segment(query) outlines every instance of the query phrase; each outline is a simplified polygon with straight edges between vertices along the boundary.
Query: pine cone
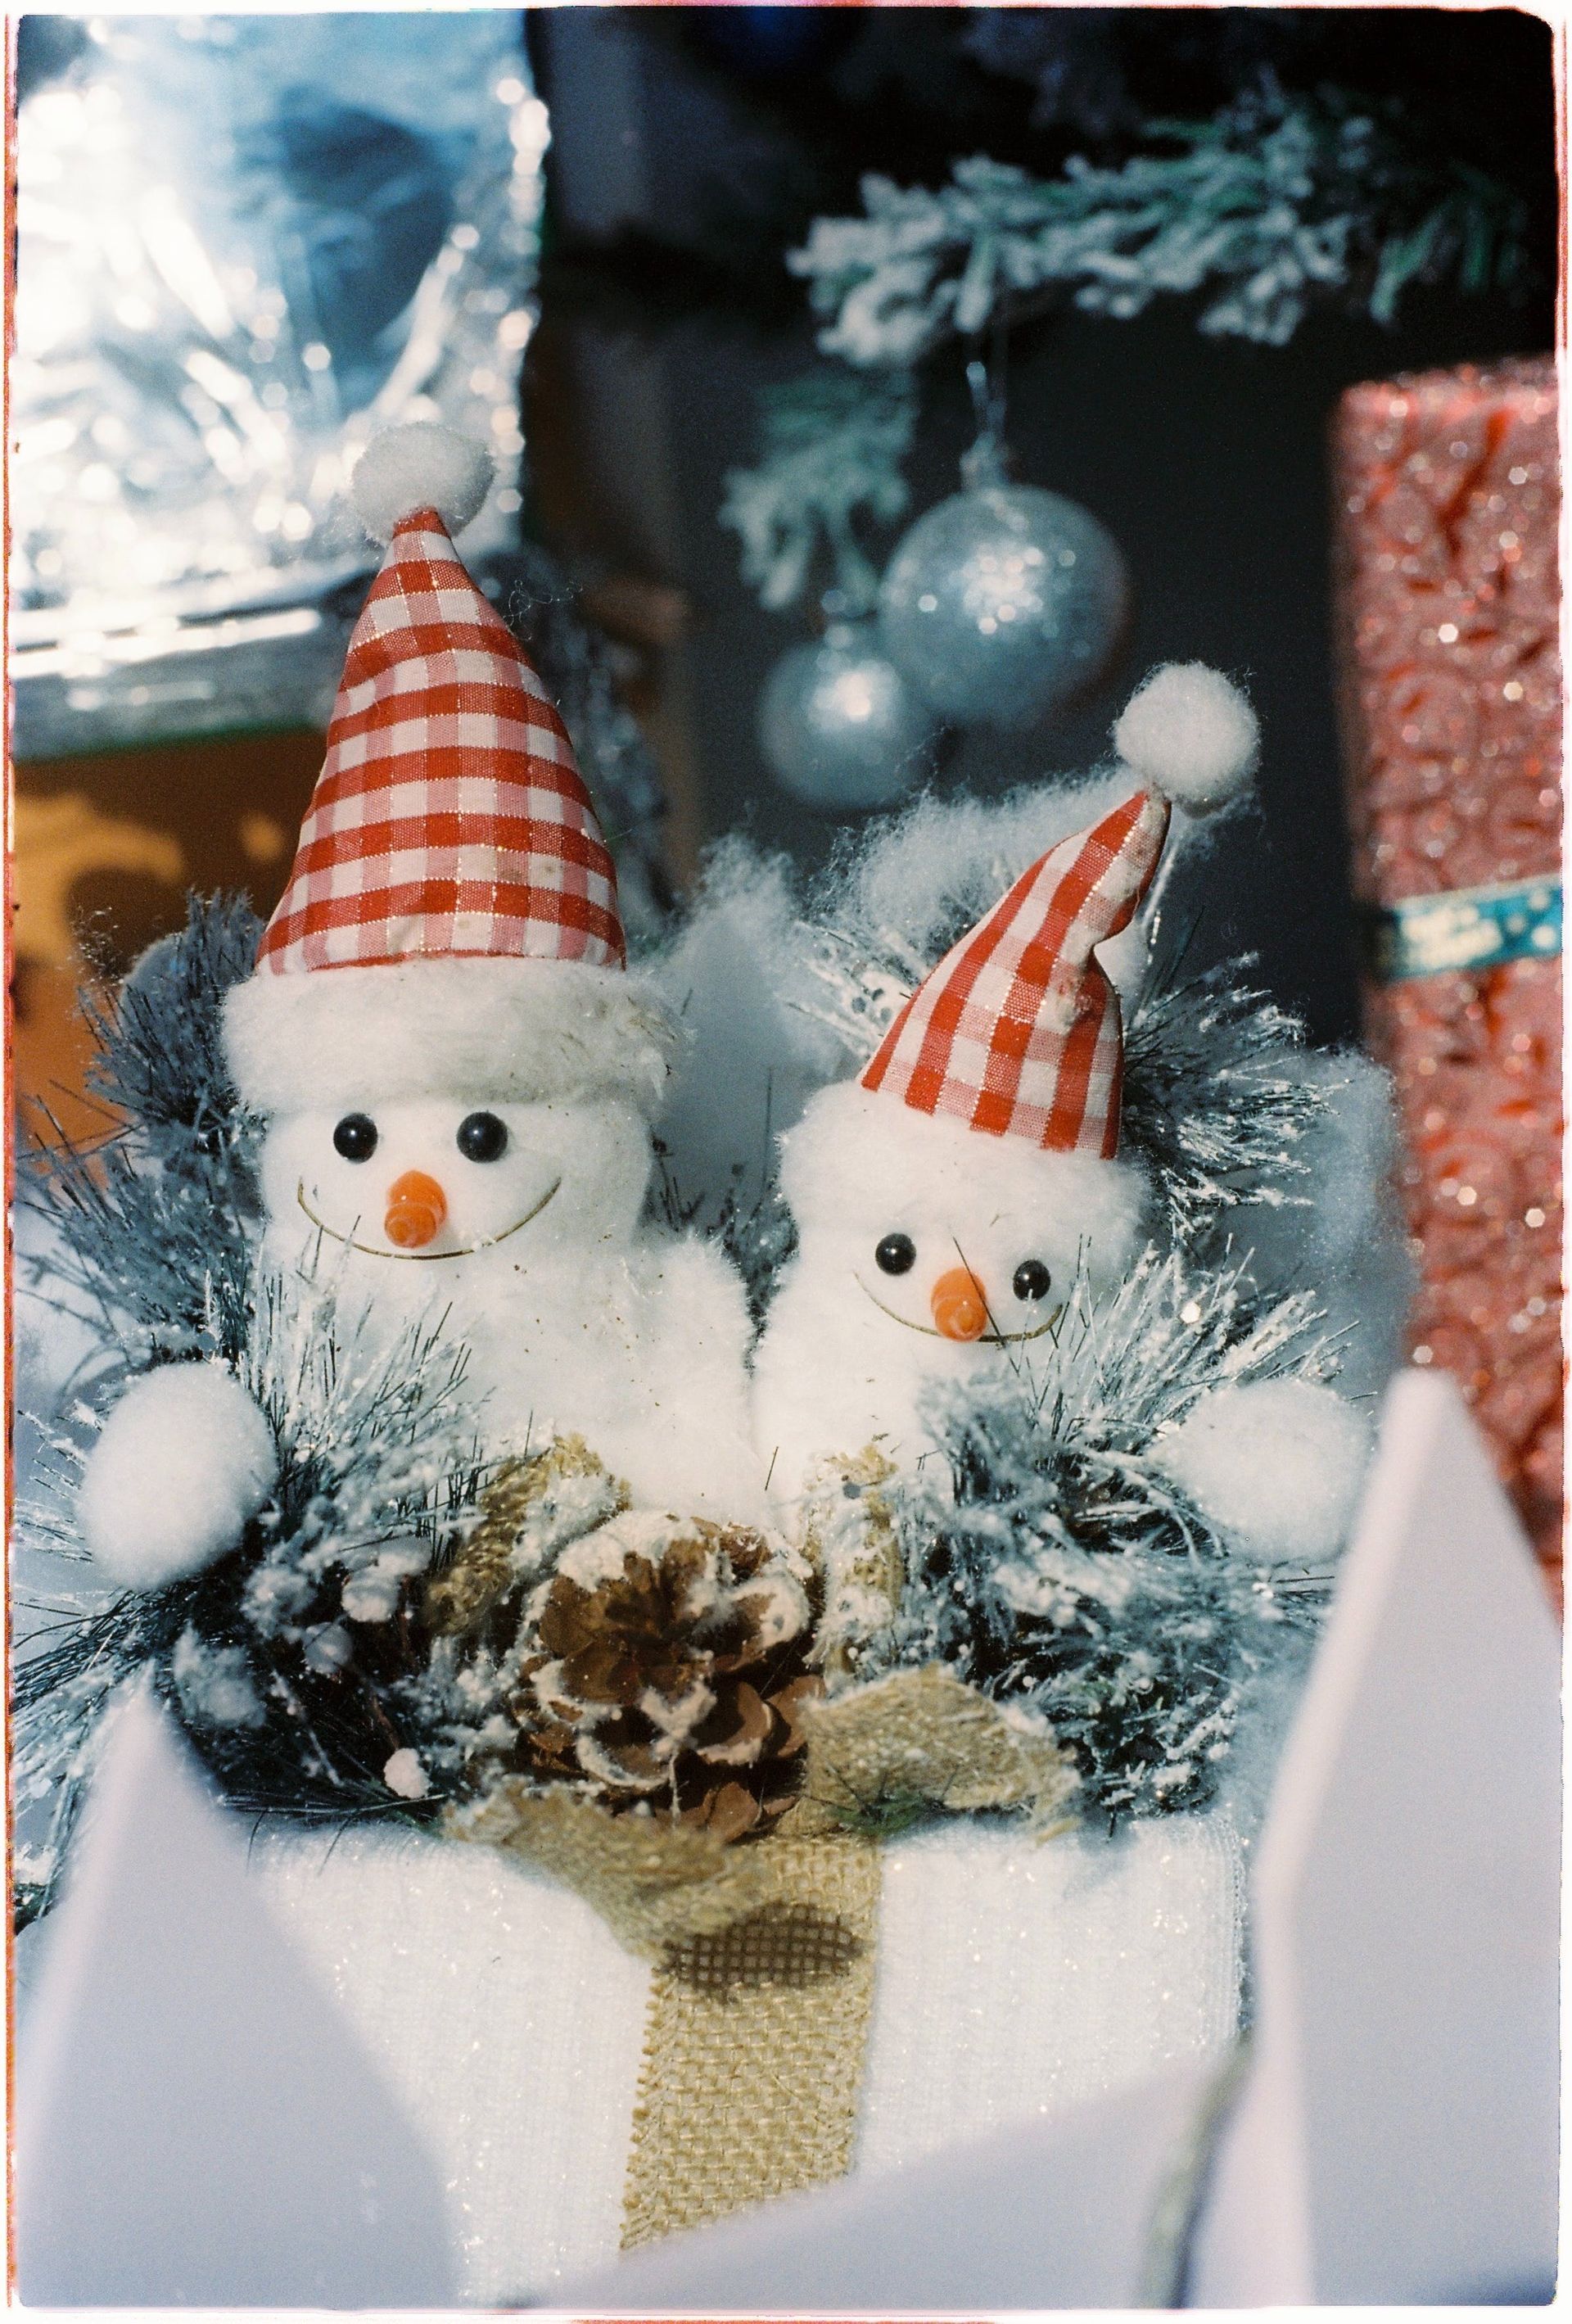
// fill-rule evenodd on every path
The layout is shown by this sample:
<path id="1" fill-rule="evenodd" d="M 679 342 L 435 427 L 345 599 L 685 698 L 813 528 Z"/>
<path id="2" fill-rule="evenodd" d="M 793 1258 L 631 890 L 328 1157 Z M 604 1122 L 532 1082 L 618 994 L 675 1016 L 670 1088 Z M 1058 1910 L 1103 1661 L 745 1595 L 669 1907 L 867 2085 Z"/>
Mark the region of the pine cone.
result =
<path id="1" fill-rule="evenodd" d="M 532 1594 L 525 1617 L 542 1650 L 523 1661 L 514 1709 L 523 1732 L 525 1763 L 541 1773 L 590 1781 L 609 1805 L 666 1804 L 682 1819 L 734 1840 L 770 1821 L 789 1804 L 799 1781 L 799 1707 L 821 1687 L 805 1667 L 812 1618 L 804 1573 L 785 1546 L 751 1529 L 696 1518 L 637 1511 L 618 1517 L 565 1552 L 556 1573 Z"/>

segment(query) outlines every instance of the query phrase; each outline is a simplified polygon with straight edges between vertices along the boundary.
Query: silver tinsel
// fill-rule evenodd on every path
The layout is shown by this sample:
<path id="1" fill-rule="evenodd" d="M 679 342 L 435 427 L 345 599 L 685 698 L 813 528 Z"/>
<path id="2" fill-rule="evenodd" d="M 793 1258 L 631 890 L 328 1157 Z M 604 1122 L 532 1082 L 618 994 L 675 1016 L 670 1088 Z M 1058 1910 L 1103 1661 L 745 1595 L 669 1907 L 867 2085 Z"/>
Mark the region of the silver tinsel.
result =
<path id="1" fill-rule="evenodd" d="M 1303 1069 L 1304 1029 L 1300 1020 L 1248 982 L 1255 957 L 1245 954 L 1184 980 L 1151 972 L 1126 1015 L 1122 1137 L 1126 1147 L 1145 1163 L 1161 1191 L 1174 1235 L 1192 1243 L 1220 1213 L 1249 1203 L 1276 1209 L 1308 1206 L 1313 1198 L 1301 1146 L 1325 1120 L 1344 1081 L 1310 1077 Z"/>

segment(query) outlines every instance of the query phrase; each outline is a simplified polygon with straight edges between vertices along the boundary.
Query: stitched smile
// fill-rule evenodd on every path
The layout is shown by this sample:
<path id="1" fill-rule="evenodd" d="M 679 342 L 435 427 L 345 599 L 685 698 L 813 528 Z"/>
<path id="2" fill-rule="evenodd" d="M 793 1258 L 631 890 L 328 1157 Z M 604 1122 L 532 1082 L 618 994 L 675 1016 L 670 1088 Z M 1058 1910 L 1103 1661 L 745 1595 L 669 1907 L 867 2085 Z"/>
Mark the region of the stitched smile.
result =
<path id="1" fill-rule="evenodd" d="M 303 1177 L 298 1182 L 297 1201 L 305 1216 L 321 1231 L 359 1251 L 381 1258 L 406 1260 L 431 1260 L 465 1256 L 497 1245 L 522 1229 L 538 1216 L 562 1185 L 561 1176 L 553 1182 L 529 1212 L 501 1232 L 456 1250 L 401 1250 L 368 1245 L 331 1227 L 312 1210 L 305 1196 Z"/>
<path id="2" fill-rule="evenodd" d="M 1062 1303 L 1042 1323 L 1028 1330 L 1006 1334 L 991 1329 L 978 1335 L 979 1342 L 992 1345 L 1018 1342 L 1034 1339 L 1051 1330 L 1063 1314 L 1064 1308 Z M 886 1305 L 854 1272 L 854 1280 L 880 1312 L 904 1326 L 929 1336 L 950 1337 L 933 1327 L 912 1321 Z"/>

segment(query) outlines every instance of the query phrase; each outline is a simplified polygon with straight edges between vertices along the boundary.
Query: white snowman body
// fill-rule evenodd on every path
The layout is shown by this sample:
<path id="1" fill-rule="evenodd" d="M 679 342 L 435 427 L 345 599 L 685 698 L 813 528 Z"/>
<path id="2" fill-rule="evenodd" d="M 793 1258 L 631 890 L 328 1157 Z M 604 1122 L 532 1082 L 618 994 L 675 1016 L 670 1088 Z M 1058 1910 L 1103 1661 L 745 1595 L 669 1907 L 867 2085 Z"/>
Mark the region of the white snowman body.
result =
<path id="1" fill-rule="evenodd" d="M 332 1285 L 339 1326 L 382 1350 L 423 1325 L 466 1351 L 464 1390 L 488 1452 L 519 1452 L 576 1432 L 628 1486 L 636 1504 L 755 1520 L 762 1514 L 762 1482 L 748 1427 L 745 1363 L 750 1325 L 740 1281 L 716 1249 L 653 1224 L 644 1214 L 652 1150 L 643 1112 L 618 1095 L 527 1102 L 442 1094 L 378 1101 L 372 1074 L 353 1102 L 278 1115 L 265 1131 L 260 1168 L 267 1217 L 262 1267 Z"/>
<path id="2" fill-rule="evenodd" d="M 820 1092 L 783 1142 L 781 1184 L 798 1227 L 799 1243 L 771 1309 L 754 1365 L 754 1430 L 777 1508 L 790 1509 L 826 1458 L 854 1456 L 872 1443 L 900 1470 L 918 1470 L 935 1453 L 935 1402 L 948 1386 L 981 1388 L 997 1377 L 1030 1378 L 1034 1342 L 1047 1340 L 1081 1271 L 1094 1291 L 1117 1281 L 1141 1243 L 1147 1187 L 1135 1165 L 1034 1148 L 1020 1139 L 986 1136 L 954 1120 L 923 1114 L 856 1084 Z M 965 1277 L 981 1296 L 969 1299 Z"/>

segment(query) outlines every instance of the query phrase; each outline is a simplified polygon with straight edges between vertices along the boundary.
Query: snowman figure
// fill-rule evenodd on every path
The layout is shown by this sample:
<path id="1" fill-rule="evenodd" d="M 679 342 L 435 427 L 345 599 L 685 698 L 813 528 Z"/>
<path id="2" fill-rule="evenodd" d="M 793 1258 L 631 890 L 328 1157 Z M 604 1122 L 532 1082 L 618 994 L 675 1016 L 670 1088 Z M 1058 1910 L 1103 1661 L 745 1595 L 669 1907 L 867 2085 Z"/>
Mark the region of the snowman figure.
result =
<path id="1" fill-rule="evenodd" d="M 859 1490 L 935 1456 L 927 1413 L 940 1384 L 978 1382 L 1030 1362 L 1031 1342 L 1053 1330 L 1080 1270 L 1094 1297 L 1116 1282 L 1145 1243 L 1150 1188 L 1138 1163 L 1119 1152 L 1122 1034 L 1119 998 L 1096 952 L 1130 925 L 1159 864 L 1174 803 L 1194 816 L 1219 808 L 1247 785 L 1257 755 L 1257 724 L 1244 696 L 1218 672 L 1196 665 L 1162 668 L 1137 692 L 1115 728 L 1115 745 L 1135 786 L 1120 804 L 1034 862 L 908 999 L 859 1079 L 818 1092 L 782 1145 L 781 1184 L 800 1242 L 768 1317 L 754 1366 L 756 1437 L 784 1520 L 801 1525 L 821 1489 Z M 1364 1427 L 1340 1398 L 1304 1382 L 1231 1388 L 1225 1444 L 1200 1416 L 1175 1452 L 1175 1471 L 1246 1517 L 1258 1545 L 1302 1554 L 1346 1518 L 1364 1451 Z M 1272 1488 L 1272 1474 L 1328 1478 L 1301 1506 Z M 1251 1483 L 1227 1449 L 1250 1441 Z"/>
<path id="2" fill-rule="evenodd" d="M 224 1032 L 236 1088 L 262 1118 L 263 1269 L 332 1281 L 341 1323 L 384 1346 L 423 1321 L 465 1347 L 482 1437 L 499 1454 L 575 1431 L 629 1488 L 635 1505 L 757 1521 L 765 1507 L 746 1407 L 749 1322 L 741 1285 L 716 1250 L 646 1218 L 653 1117 L 662 1100 L 676 1029 L 628 968 L 613 867 L 562 723 L 528 658 L 458 560 L 450 539 L 480 507 L 490 473 L 484 452 L 444 429 L 416 424 L 375 439 L 355 471 L 354 502 L 369 533 L 390 545 L 350 643 L 326 754 L 287 889 L 262 937 L 254 973 L 227 995 Z M 147 1587 L 221 1554 L 268 1491 L 276 1468 L 262 1416 L 234 1378 L 209 1365 L 160 1369 L 134 1385 L 111 1416 L 90 1457 L 78 1507 L 90 1548 L 117 1578 Z"/>

